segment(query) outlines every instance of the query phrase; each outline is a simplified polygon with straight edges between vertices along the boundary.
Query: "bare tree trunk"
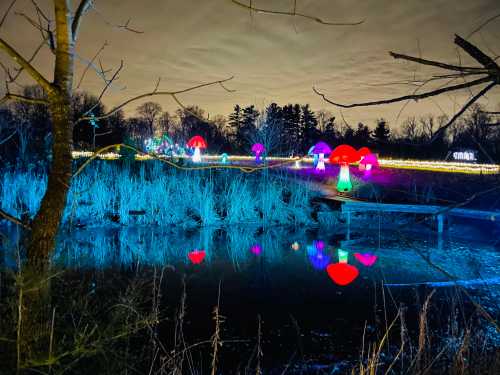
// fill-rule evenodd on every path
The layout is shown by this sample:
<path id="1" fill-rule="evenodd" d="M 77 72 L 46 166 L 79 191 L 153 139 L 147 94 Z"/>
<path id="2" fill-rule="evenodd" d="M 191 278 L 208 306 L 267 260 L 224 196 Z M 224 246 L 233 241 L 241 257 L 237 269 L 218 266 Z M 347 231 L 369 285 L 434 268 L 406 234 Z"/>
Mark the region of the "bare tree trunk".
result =
<path id="1" fill-rule="evenodd" d="M 31 237 L 28 247 L 28 259 L 31 265 L 47 263 L 49 254 L 55 245 L 55 241 L 65 207 L 72 174 L 72 167 L 71 144 L 72 132 L 70 106 L 70 97 L 61 97 L 58 95 L 51 103 L 49 107 L 52 118 L 53 144 L 52 149 L 53 157 L 49 174 L 47 189 L 38 212 L 33 221 Z"/>
<path id="2" fill-rule="evenodd" d="M 33 221 L 31 236 L 28 245 L 28 261 L 31 266 L 42 266 L 47 265 L 49 256 L 55 245 L 56 238 L 60 225 L 66 202 L 72 175 L 72 157 L 71 153 L 72 137 L 72 127 L 71 105 L 74 63 L 74 41 L 71 24 L 72 16 L 68 0 L 54 0 L 55 9 L 57 46 L 53 87 L 48 94 L 49 108 L 52 120 L 53 145 L 52 149 L 53 153 L 46 192 L 41 202 L 40 208 Z"/>

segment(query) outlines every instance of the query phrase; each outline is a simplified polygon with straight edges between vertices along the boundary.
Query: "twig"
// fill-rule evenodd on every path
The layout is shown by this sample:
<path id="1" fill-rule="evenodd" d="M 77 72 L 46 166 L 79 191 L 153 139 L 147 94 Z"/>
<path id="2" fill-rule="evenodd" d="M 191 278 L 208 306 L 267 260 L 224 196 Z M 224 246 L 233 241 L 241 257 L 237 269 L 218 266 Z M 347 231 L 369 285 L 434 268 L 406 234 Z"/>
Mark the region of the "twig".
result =
<path id="1" fill-rule="evenodd" d="M 352 22 L 333 22 L 325 21 L 318 17 L 305 14 L 297 12 L 295 6 L 292 12 L 286 11 L 276 11 L 260 8 L 254 7 L 250 1 L 250 5 L 248 5 L 236 0 L 231 0 L 233 4 L 237 5 L 244 8 L 257 13 L 276 15 L 289 16 L 296 17 L 294 16 L 305 18 L 313 21 L 323 25 L 334 26 L 355 26 L 364 23 L 364 19 L 360 21 Z"/>

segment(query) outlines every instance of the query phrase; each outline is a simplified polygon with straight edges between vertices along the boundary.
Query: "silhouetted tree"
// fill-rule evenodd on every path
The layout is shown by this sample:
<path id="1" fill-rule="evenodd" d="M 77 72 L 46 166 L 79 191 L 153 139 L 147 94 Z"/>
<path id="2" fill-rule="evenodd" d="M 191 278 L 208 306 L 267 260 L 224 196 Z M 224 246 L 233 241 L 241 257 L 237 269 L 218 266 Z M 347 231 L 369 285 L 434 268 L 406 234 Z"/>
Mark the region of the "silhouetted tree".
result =
<path id="1" fill-rule="evenodd" d="M 390 130 L 387 121 L 382 118 L 377 120 L 377 124 L 376 127 L 373 132 L 373 139 L 379 144 L 383 144 L 388 142 L 390 138 Z"/>

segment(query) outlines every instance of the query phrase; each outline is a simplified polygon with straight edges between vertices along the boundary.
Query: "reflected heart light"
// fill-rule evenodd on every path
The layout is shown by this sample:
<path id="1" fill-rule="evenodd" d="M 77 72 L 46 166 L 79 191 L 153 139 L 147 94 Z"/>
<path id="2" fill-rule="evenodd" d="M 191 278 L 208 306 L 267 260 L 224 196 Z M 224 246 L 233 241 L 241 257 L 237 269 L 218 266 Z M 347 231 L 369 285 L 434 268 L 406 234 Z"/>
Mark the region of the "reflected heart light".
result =
<path id="1" fill-rule="evenodd" d="M 350 265 L 346 263 L 336 263 L 334 264 L 330 264 L 327 268 L 327 272 L 329 276 L 336 284 L 341 286 L 345 286 L 351 283 L 358 277 L 359 273 L 358 269 L 354 266 Z"/>
<path id="2" fill-rule="evenodd" d="M 359 262 L 365 266 L 370 267 L 375 264 L 378 258 L 376 255 L 369 253 L 354 253 L 354 256 L 358 262 Z"/>
<path id="3" fill-rule="evenodd" d="M 194 250 L 190 252 L 189 251 L 188 256 L 189 260 L 194 264 L 200 264 L 204 259 L 206 255 L 206 252 L 203 250 Z"/>

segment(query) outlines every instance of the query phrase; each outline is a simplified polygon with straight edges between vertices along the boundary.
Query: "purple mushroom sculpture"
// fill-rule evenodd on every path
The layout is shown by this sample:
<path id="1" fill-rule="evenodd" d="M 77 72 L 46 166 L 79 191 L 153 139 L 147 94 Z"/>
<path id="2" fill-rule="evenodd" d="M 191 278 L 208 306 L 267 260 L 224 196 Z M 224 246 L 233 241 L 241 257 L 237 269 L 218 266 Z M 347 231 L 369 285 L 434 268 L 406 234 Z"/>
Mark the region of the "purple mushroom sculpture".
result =
<path id="1" fill-rule="evenodd" d="M 265 149 L 264 145 L 260 143 L 254 143 L 251 149 L 255 156 L 255 161 L 258 165 L 261 161 L 261 155 L 265 153 L 266 150 Z"/>
<path id="2" fill-rule="evenodd" d="M 324 171 L 325 169 L 325 155 L 330 154 L 331 150 L 330 146 L 326 143 L 321 141 L 316 144 L 312 150 L 312 153 L 316 156 L 317 154 L 318 158 L 316 168 L 317 171 Z"/>
<path id="3" fill-rule="evenodd" d="M 378 159 L 376 155 L 371 153 L 364 156 L 359 163 L 359 170 L 362 171 L 369 172 L 374 168 L 379 166 Z"/>

